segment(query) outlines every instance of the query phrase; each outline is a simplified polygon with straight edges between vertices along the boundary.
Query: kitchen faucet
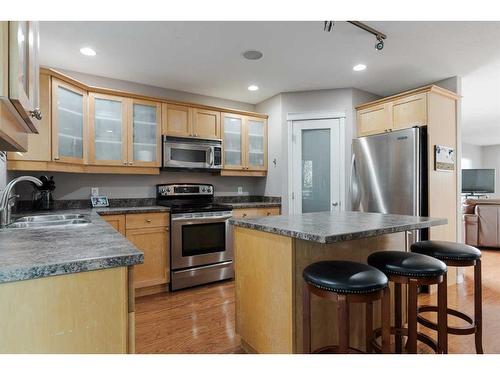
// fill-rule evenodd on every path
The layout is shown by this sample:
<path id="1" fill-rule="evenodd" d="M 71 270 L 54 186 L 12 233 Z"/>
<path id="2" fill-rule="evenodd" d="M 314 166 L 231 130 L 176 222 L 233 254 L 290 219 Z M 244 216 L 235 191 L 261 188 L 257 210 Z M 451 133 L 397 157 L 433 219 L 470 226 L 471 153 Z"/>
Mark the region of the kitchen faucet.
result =
<path id="1" fill-rule="evenodd" d="M 35 177 L 29 176 L 21 176 L 16 178 L 9 182 L 3 191 L 0 200 L 0 227 L 4 227 L 11 223 L 11 208 L 13 200 L 19 196 L 15 195 L 11 197 L 10 195 L 12 190 L 17 183 L 23 181 L 28 181 L 33 183 L 39 187 L 43 185 L 42 181 Z"/>

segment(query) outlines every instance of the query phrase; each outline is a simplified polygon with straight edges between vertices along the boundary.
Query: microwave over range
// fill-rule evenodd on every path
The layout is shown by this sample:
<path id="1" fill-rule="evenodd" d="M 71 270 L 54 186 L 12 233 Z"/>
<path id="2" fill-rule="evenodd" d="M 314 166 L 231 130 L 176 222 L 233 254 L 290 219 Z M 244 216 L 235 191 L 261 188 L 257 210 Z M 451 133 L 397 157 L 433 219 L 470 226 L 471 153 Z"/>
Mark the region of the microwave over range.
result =
<path id="1" fill-rule="evenodd" d="M 217 170 L 222 169 L 222 140 L 216 140 L 198 139 L 163 136 L 163 163 L 161 167 L 171 169 Z"/>

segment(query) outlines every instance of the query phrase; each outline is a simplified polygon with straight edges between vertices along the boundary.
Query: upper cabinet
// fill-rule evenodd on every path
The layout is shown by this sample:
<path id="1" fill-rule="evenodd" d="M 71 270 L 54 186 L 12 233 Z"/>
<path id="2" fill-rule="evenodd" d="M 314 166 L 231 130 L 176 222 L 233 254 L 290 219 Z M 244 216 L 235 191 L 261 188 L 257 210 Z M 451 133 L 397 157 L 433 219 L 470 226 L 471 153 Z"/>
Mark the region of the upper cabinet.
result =
<path id="1" fill-rule="evenodd" d="M 53 78 L 52 85 L 52 153 L 54 161 L 75 164 L 83 164 L 86 162 L 88 126 L 87 92 L 77 87 Z"/>
<path id="2" fill-rule="evenodd" d="M 127 165 L 127 104 L 126 99 L 120 97 L 94 93 L 90 93 L 89 98 L 89 118 L 90 144 L 89 163 L 97 165 Z"/>
<path id="3" fill-rule="evenodd" d="M 162 133 L 167 136 L 186 137 L 190 137 L 204 139 L 221 139 L 220 124 L 220 112 L 212 110 L 195 107 L 164 103 L 162 106 Z"/>
<path id="4" fill-rule="evenodd" d="M 39 46 L 38 21 L 0 21 L 0 28 L 0 150 L 19 151 L 27 151 L 27 134 L 38 133 L 39 122 L 42 117 L 39 98 L 39 71 L 38 52 Z"/>
<path id="5" fill-rule="evenodd" d="M 128 140 L 128 166 L 154 167 L 160 167 L 161 151 L 161 104 L 155 102 L 133 99 L 131 101 L 130 115 L 131 119 L 129 123 Z"/>
<path id="6" fill-rule="evenodd" d="M 373 103 L 368 103 L 357 107 L 357 134 L 359 137 L 418 126 L 426 126 L 428 123 L 427 117 L 428 109 L 428 92 L 418 92 L 410 94 L 404 94 L 387 99 L 383 99 L 383 102 L 377 101 Z"/>
<path id="7" fill-rule="evenodd" d="M 224 151 L 222 175 L 264 175 L 267 170 L 267 120 L 262 118 L 240 115 L 229 113 L 222 113 L 223 133 L 223 147 Z"/>

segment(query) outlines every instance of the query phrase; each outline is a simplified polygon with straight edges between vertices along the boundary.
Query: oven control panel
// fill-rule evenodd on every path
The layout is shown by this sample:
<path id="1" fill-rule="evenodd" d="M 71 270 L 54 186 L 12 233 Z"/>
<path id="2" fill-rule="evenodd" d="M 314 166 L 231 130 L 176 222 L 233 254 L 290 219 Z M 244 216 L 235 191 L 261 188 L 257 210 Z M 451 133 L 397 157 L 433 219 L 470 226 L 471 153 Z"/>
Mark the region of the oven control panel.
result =
<path id="1" fill-rule="evenodd" d="M 157 196 L 176 196 L 197 195 L 201 195 L 210 196 L 214 194 L 214 189 L 213 185 L 209 184 L 164 184 L 162 185 L 157 185 Z"/>

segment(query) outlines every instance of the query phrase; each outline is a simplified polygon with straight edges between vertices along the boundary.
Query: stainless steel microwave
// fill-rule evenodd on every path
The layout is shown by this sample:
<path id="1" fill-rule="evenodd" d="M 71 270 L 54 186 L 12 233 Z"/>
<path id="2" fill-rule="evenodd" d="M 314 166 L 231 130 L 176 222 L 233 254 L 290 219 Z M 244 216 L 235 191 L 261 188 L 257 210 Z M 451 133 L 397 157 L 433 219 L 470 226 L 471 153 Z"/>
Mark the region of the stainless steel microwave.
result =
<path id="1" fill-rule="evenodd" d="M 208 169 L 217 170 L 222 168 L 222 140 L 217 140 L 195 139 L 163 136 L 163 168 L 192 169 L 204 170 Z"/>

